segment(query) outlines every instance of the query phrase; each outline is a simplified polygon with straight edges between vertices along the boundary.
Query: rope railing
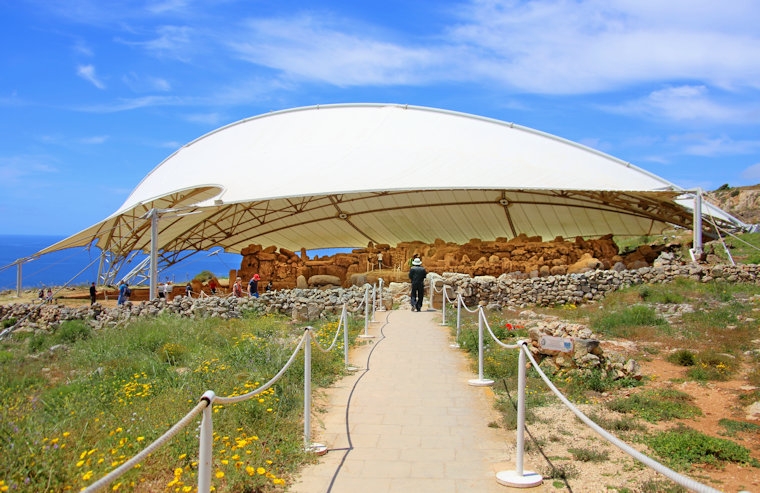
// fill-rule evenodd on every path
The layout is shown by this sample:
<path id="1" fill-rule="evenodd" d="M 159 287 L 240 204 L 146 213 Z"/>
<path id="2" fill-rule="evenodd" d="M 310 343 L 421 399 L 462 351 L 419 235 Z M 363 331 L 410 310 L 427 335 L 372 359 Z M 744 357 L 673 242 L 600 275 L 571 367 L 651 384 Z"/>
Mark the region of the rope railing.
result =
<path id="1" fill-rule="evenodd" d="M 361 338 L 373 338 L 374 336 L 369 334 L 368 332 L 370 320 L 369 313 L 370 302 L 369 301 L 369 289 L 371 286 L 367 283 L 365 283 L 365 293 L 362 302 L 358 305 L 357 312 L 361 307 L 363 305 L 365 309 L 364 332 L 357 337 Z"/>
<path id="2" fill-rule="evenodd" d="M 638 451 L 602 428 L 584 414 L 565 397 L 549 379 L 541 369 L 531 353 L 527 341 L 520 341 L 521 355 L 525 354 L 530 361 L 533 367 L 544 382 L 563 403 L 572 412 L 595 432 L 627 454 L 647 466 L 664 475 L 681 486 L 700 493 L 720 493 L 720 491 L 682 475 L 663 465 Z"/>
<path id="3" fill-rule="evenodd" d="M 457 341 L 460 335 L 460 325 L 459 310 L 461 306 L 471 313 L 478 312 L 478 378 L 469 381 L 469 385 L 480 386 L 492 385 L 493 381 L 485 378 L 483 372 L 484 338 L 484 326 L 491 337 L 502 349 L 519 349 L 518 368 L 518 391 L 515 470 L 501 471 L 496 475 L 497 482 L 503 485 L 517 487 L 530 487 L 540 485 L 543 479 L 540 475 L 532 471 L 525 471 L 523 465 L 524 460 L 525 406 L 525 395 L 527 379 L 526 369 L 528 360 L 547 386 L 571 412 L 600 436 L 636 460 L 662 474 L 682 486 L 698 493 L 720 493 L 720 491 L 678 473 L 633 448 L 598 425 L 585 415 L 562 394 L 541 369 L 530 350 L 528 341 L 521 340 L 514 344 L 505 344 L 498 339 L 491 329 L 482 306 L 470 310 L 465 304 L 460 293 L 457 297 L 458 316 L 457 321 Z M 442 308 L 445 313 L 446 304 Z M 441 289 L 446 292 L 445 286 Z"/>
<path id="4" fill-rule="evenodd" d="M 344 356 L 346 365 L 348 365 L 348 332 L 347 307 L 344 303 L 338 327 L 329 348 L 323 348 L 312 334 L 314 329 L 310 326 L 304 327 L 304 332 L 286 363 L 270 380 L 256 389 L 241 395 L 229 396 L 218 396 L 211 390 L 206 391 L 192 410 L 188 413 L 159 438 L 155 440 L 134 456 L 106 475 L 93 483 L 82 491 L 86 493 L 94 493 L 102 490 L 141 462 L 149 455 L 162 446 L 194 420 L 198 413 L 202 414 L 199 436 L 198 492 L 207 493 L 211 491 L 213 448 L 213 404 L 221 405 L 238 403 L 255 397 L 272 387 L 287 371 L 291 367 L 300 351 L 304 350 L 304 444 L 305 450 L 321 455 L 328 450 L 324 445 L 311 442 L 311 352 L 312 341 L 321 351 L 328 352 L 335 347 L 337 338 L 341 331 L 344 333 Z"/>

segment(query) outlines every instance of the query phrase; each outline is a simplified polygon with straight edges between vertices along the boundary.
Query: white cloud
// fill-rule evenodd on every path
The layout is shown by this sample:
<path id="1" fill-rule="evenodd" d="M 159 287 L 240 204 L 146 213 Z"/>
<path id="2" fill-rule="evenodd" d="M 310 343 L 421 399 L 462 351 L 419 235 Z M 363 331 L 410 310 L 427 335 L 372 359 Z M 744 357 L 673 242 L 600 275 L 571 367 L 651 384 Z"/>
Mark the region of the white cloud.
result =
<path id="1" fill-rule="evenodd" d="M 100 81 L 95 72 L 95 67 L 92 65 L 79 65 L 77 68 L 77 75 L 93 84 L 96 88 L 101 89 L 105 89 L 105 84 L 101 81 Z"/>
<path id="2" fill-rule="evenodd" d="M 725 136 L 719 137 L 705 138 L 688 145 L 682 150 L 683 154 L 701 156 L 717 156 L 750 154 L 756 152 L 760 149 L 760 140 L 753 141 L 749 140 L 734 140 Z"/>
<path id="3" fill-rule="evenodd" d="M 185 120 L 194 123 L 198 123 L 212 125 L 217 126 L 224 119 L 222 115 L 217 112 L 212 112 L 208 113 L 201 113 L 189 114 L 185 116 Z"/>
<path id="4" fill-rule="evenodd" d="M 180 106 L 188 104 L 189 100 L 171 96 L 148 96 L 144 97 L 124 99 L 120 99 L 109 104 L 104 104 L 85 106 L 81 106 L 75 109 L 80 111 L 96 113 L 112 113 L 132 110 L 140 108 L 156 106 Z"/>
<path id="5" fill-rule="evenodd" d="M 106 135 L 103 135 L 99 136 L 95 136 L 87 137 L 79 139 L 79 143 L 80 142 L 84 144 L 90 144 L 94 145 L 101 144 L 105 143 L 109 138 L 110 137 Z"/>
<path id="6" fill-rule="evenodd" d="M 583 93 L 612 90 L 644 82 L 655 82 L 675 79 L 700 81 L 724 87 L 760 87 L 760 37 L 755 26 L 760 18 L 760 11 L 752 1 L 729 1 L 730 6 L 707 1 L 640 2 L 629 0 L 607 0 L 520 2 L 512 1 L 476 0 L 459 10 L 464 22 L 451 30 L 451 42 L 471 47 L 472 58 L 467 63 L 477 67 L 478 75 L 500 80 L 528 92 L 557 93 Z"/>
<path id="7" fill-rule="evenodd" d="M 739 102 L 720 102 L 715 98 L 711 97 L 710 91 L 704 85 L 696 86 L 685 85 L 657 90 L 652 92 L 645 97 L 629 101 L 616 106 L 601 107 L 610 112 L 681 122 L 703 122 L 707 124 L 720 123 L 753 123 L 757 121 L 758 109 L 757 104 L 749 104 L 745 101 Z"/>
<path id="8" fill-rule="evenodd" d="M 27 178 L 32 177 L 38 178 L 40 175 L 56 173 L 57 169 L 49 163 L 50 159 L 46 156 L 32 155 L 18 155 L 16 156 L 0 157 L 0 182 L 4 188 L 15 188 Z"/>
<path id="9" fill-rule="evenodd" d="M 188 26 L 181 26 L 166 25 L 156 28 L 156 35 L 152 39 L 145 41 L 133 41 L 118 37 L 117 41 L 128 46 L 135 46 L 143 48 L 153 56 L 160 59 L 173 59 L 188 62 L 194 57 L 201 48 L 200 44 L 194 41 L 195 30 Z"/>
<path id="10" fill-rule="evenodd" d="M 122 81 L 134 92 L 148 92 L 152 91 L 165 92 L 171 91 L 172 87 L 169 81 L 163 78 L 150 76 L 143 76 L 139 75 L 134 72 L 130 72 L 122 76 Z"/>
<path id="11" fill-rule="evenodd" d="M 435 59 L 441 55 L 425 48 L 410 48 L 379 39 L 343 31 L 330 20 L 323 20 L 303 15 L 296 18 L 259 20 L 251 20 L 246 23 L 247 30 L 240 33 L 230 45 L 240 58 L 254 63 L 283 71 L 292 78 L 325 82 L 339 86 L 402 84 L 419 83 L 427 69 L 433 68 L 441 62 Z M 340 26 L 353 24 L 349 22 Z"/>
<path id="12" fill-rule="evenodd" d="M 760 163 L 756 163 L 748 167 L 741 172 L 741 178 L 749 181 L 755 183 L 760 182 Z"/>

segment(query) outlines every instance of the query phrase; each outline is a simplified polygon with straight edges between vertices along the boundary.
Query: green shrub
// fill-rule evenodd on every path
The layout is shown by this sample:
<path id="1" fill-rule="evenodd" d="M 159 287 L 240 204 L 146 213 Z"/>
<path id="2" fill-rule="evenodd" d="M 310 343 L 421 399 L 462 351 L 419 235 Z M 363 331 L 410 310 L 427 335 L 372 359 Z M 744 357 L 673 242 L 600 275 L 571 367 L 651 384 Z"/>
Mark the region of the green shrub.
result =
<path id="1" fill-rule="evenodd" d="M 641 493 L 688 493 L 688 490 L 680 485 L 668 480 L 649 480 L 641 484 Z"/>
<path id="2" fill-rule="evenodd" d="M 759 424 L 723 418 L 719 420 L 719 425 L 723 427 L 726 431 L 721 434 L 734 437 L 737 433 L 756 433 L 760 432 L 760 426 Z"/>
<path id="3" fill-rule="evenodd" d="M 672 467 L 679 470 L 687 470 L 696 464 L 718 464 L 722 462 L 731 462 L 751 465 L 758 467 L 760 463 L 751 457 L 749 450 L 729 440 L 711 437 L 688 427 L 680 426 L 670 430 L 645 437 L 644 441 L 659 456 Z"/>
<path id="4" fill-rule="evenodd" d="M 631 417 L 625 416 L 618 418 L 606 418 L 594 412 L 588 414 L 589 418 L 607 431 L 616 432 L 643 431 L 647 428 L 635 419 Z"/>
<path id="5" fill-rule="evenodd" d="M 49 348 L 54 345 L 53 337 L 48 334 L 40 332 L 35 334 L 28 338 L 28 349 L 31 354 L 38 353 L 45 350 Z"/>
<path id="6" fill-rule="evenodd" d="M 568 452 L 572 454 L 574 459 L 575 460 L 583 462 L 603 462 L 609 460 L 609 451 L 605 450 L 600 450 L 589 448 L 568 448 Z"/>
<path id="7" fill-rule="evenodd" d="M 644 326 L 667 326 L 667 321 L 656 313 L 654 309 L 648 306 L 638 304 L 625 307 L 620 310 L 604 311 L 592 318 L 591 323 L 592 328 L 599 332 L 618 337 L 629 337 L 633 332 L 631 329 Z"/>
<path id="8" fill-rule="evenodd" d="M 12 326 L 16 324 L 18 320 L 14 317 L 12 317 L 2 321 L 2 328 L 4 329 Z"/>
<path id="9" fill-rule="evenodd" d="M 709 350 L 698 354 L 696 360 L 695 365 L 687 371 L 687 376 L 692 379 L 699 381 L 708 381 L 712 380 L 719 381 L 724 381 L 729 379 L 736 371 L 739 365 L 738 361 L 730 355 L 722 354 Z"/>
<path id="10" fill-rule="evenodd" d="M 69 320 L 61 323 L 55 333 L 55 339 L 60 343 L 65 343 L 72 344 L 80 340 L 88 339 L 92 334 L 92 329 L 84 320 Z"/>
<path id="11" fill-rule="evenodd" d="M 159 353 L 162 360 L 170 365 L 176 366 L 181 362 L 188 351 L 184 345 L 176 343 L 166 343 L 160 348 Z"/>
<path id="12" fill-rule="evenodd" d="M 697 360 L 696 356 L 692 351 L 685 349 L 681 349 L 667 356 L 667 361 L 680 366 L 694 366 Z"/>
<path id="13" fill-rule="evenodd" d="M 560 464 L 552 464 L 544 465 L 539 468 L 539 473 L 546 479 L 551 479 L 566 480 L 578 477 L 579 471 L 575 465 L 571 463 L 564 463 Z"/>
<path id="14" fill-rule="evenodd" d="M 626 378 L 618 379 L 614 373 L 605 371 L 600 369 L 593 369 L 589 370 L 574 370 L 570 372 L 567 378 L 559 383 L 571 397 L 580 398 L 585 392 L 590 391 L 601 393 L 616 389 L 636 387 L 641 385 L 641 381 L 631 378 Z"/>
<path id="15" fill-rule="evenodd" d="M 620 413 L 632 414 L 650 422 L 655 422 L 688 418 L 701 415 L 701 410 L 690 402 L 694 400 L 688 394 L 672 389 L 660 389 L 658 390 L 646 390 L 632 395 L 626 398 L 619 398 L 611 401 L 606 404 L 609 409 Z"/>
<path id="16" fill-rule="evenodd" d="M 675 304 L 682 303 L 684 300 L 684 296 L 677 291 L 673 290 L 671 286 L 658 284 L 644 284 L 638 288 L 640 300 L 652 303 Z"/>
<path id="17" fill-rule="evenodd" d="M 211 272 L 207 270 L 203 270 L 194 277 L 193 280 L 196 281 L 205 282 L 215 277 L 215 275 Z"/>

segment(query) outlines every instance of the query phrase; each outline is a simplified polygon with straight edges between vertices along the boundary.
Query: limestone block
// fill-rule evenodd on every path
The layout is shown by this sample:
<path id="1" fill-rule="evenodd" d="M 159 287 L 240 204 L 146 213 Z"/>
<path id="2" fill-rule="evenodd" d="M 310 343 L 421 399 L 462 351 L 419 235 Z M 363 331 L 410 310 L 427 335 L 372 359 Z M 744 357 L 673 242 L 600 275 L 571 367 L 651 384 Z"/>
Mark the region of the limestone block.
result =
<path id="1" fill-rule="evenodd" d="M 333 275 L 322 274 L 320 275 L 314 275 L 308 278 L 308 286 L 312 286 L 319 287 L 328 285 L 337 286 L 341 286 L 342 284 L 340 277 Z"/>

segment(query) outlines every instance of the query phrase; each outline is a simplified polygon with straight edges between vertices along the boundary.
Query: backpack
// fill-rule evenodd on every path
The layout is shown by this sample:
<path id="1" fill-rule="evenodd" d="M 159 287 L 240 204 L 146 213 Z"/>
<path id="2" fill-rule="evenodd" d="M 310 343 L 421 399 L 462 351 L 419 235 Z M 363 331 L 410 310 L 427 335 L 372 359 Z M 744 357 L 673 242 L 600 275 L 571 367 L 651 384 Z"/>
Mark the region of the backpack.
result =
<path id="1" fill-rule="evenodd" d="M 130 288 L 126 288 L 124 293 L 126 297 L 132 296 L 131 295 L 131 290 Z"/>

